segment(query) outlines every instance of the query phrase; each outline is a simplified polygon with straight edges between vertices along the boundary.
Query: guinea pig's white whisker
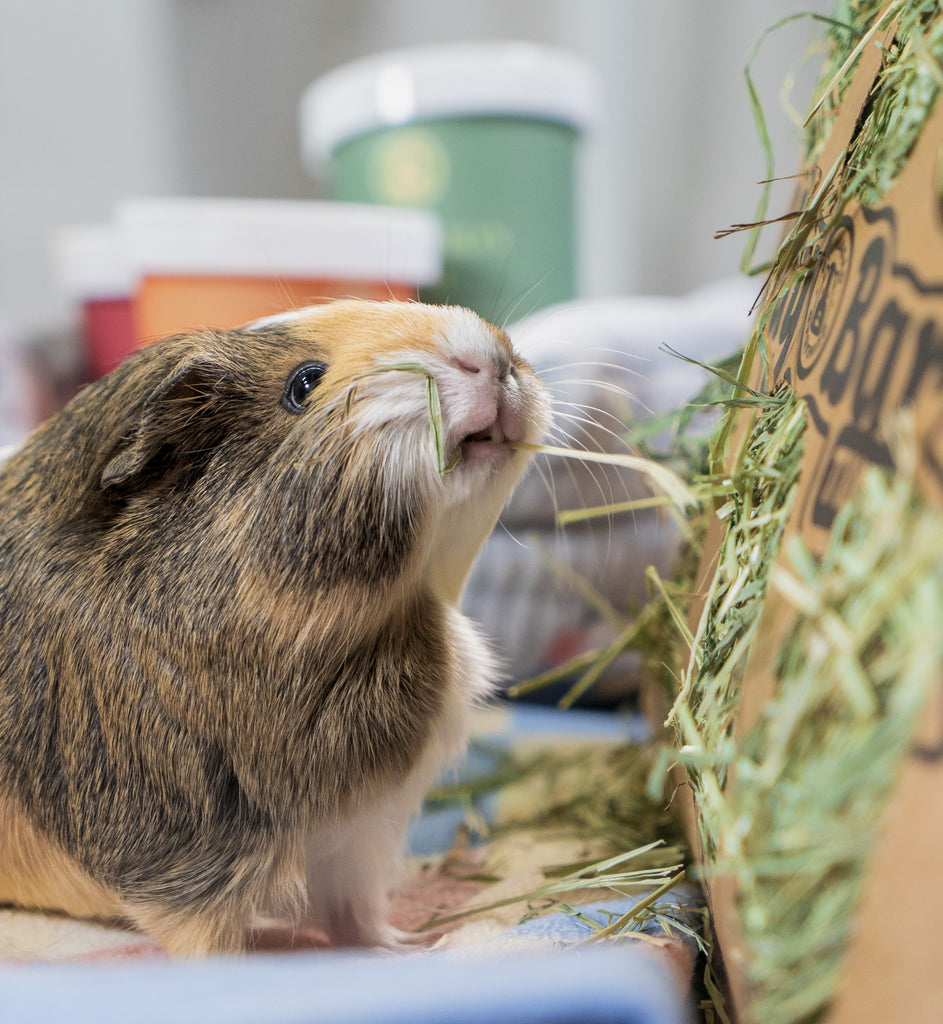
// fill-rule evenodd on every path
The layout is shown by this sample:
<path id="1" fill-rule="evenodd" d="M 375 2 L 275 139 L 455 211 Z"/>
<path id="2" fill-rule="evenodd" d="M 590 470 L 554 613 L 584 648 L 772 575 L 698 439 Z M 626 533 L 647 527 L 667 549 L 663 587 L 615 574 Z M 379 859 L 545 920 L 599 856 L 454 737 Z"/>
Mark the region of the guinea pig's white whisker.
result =
<path id="1" fill-rule="evenodd" d="M 570 387 L 562 386 L 557 388 L 547 387 L 553 407 L 578 407 L 588 412 L 593 412 L 610 419 L 616 420 L 624 424 L 641 416 L 653 415 L 645 402 L 631 392 L 603 387 L 584 392 L 574 392 Z"/>
<path id="2" fill-rule="evenodd" d="M 283 311 L 286 312 L 297 310 L 298 306 L 285 277 L 280 274 L 275 274 L 275 282 L 283 300 Z"/>
<path id="3" fill-rule="evenodd" d="M 593 375 L 578 376 L 568 369 L 550 372 L 542 368 L 541 378 L 546 388 L 554 390 L 565 390 L 571 393 L 578 389 L 583 390 L 593 389 L 617 395 L 624 395 L 633 399 L 637 397 L 629 388 L 626 383 L 613 377 Z M 632 373 L 632 383 L 636 381 L 643 383 L 649 380 L 645 375 Z"/>
<path id="4" fill-rule="evenodd" d="M 507 525 L 503 520 L 498 520 L 497 527 L 511 542 L 525 550 L 529 549 L 530 545 L 515 534 Z"/>
<path id="5" fill-rule="evenodd" d="M 564 460 L 564 466 L 553 469 L 556 474 L 565 471 L 570 481 L 571 489 L 578 499 L 567 502 L 568 510 L 593 504 L 608 505 L 627 499 L 631 492 L 627 482 L 621 475 L 614 478 L 615 470 L 606 472 L 603 467 L 589 463 L 580 464 L 579 473 L 571 460 Z"/>
<path id="6" fill-rule="evenodd" d="M 598 495 L 603 500 L 628 497 L 627 486 L 625 479 L 625 470 L 606 467 L 587 461 L 578 468 L 578 474 L 584 482 L 589 476 Z M 573 452 L 606 453 L 609 449 L 601 449 L 595 438 L 593 444 L 588 444 L 581 438 L 570 432 L 562 430 L 548 438 L 548 442 Z M 566 461 L 567 472 L 572 476 L 576 471 L 571 461 Z M 619 447 L 618 451 L 627 452 L 625 445 Z M 587 492 L 588 487 L 585 482 L 582 488 L 583 492 Z M 556 471 L 560 473 L 561 466 Z"/>
<path id="7" fill-rule="evenodd" d="M 582 353 L 586 358 L 579 360 L 572 360 L 558 365 L 576 366 L 585 365 L 604 365 L 619 369 L 625 369 L 625 360 L 649 363 L 653 361 L 651 356 L 637 351 L 630 351 L 623 347 L 616 345 L 604 345 L 596 344 L 591 347 L 582 349 Z M 612 362 L 605 362 L 603 357 L 613 356 L 616 361 Z"/>
<path id="8" fill-rule="evenodd" d="M 619 362 L 610 362 L 597 359 L 584 359 L 540 364 L 540 371 L 542 379 L 549 374 L 564 374 L 568 380 L 573 375 L 573 371 L 579 368 L 591 368 L 597 371 L 610 370 L 620 374 L 625 374 L 643 379 L 647 378 L 644 369 L 636 369 Z M 639 356 L 635 357 L 641 362 L 651 363 L 646 357 Z"/>
<path id="9" fill-rule="evenodd" d="M 560 512 L 555 479 L 549 467 L 549 460 L 535 459 L 533 464 L 534 466 L 534 471 L 538 474 L 546 489 L 551 502 L 555 523 Z"/>
<path id="10" fill-rule="evenodd" d="M 586 462 L 580 467 L 581 475 L 577 476 L 577 470 L 571 461 L 565 461 L 551 472 L 551 478 L 555 480 L 558 473 L 565 472 L 568 478 L 572 492 L 582 498 L 587 494 L 587 477 L 602 503 L 615 499 L 615 493 L 612 488 L 612 473 L 606 474 L 603 469 Z M 573 434 L 565 430 L 560 422 L 555 422 L 550 433 L 551 440 L 558 441 L 573 450 L 584 449 L 585 445 L 578 441 Z M 559 505 L 555 504 L 555 512 L 559 517 Z"/>
<path id="11" fill-rule="evenodd" d="M 630 422 L 607 409 L 598 408 L 581 403 L 567 402 L 558 400 L 553 402 L 554 418 L 571 422 L 584 424 L 593 429 L 585 433 L 595 438 L 599 434 L 607 436 L 624 447 L 630 447 L 628 439 L 634 430 L 647 422 L 648 417 L 632 417 Z"/>
<path id="12" fill-rule="evenodd" d="M 578 381 L 571 379 L 558 382 L 545 382 L 545 386 L 550 396 L 573 396 L 577 385 L 582 385 L 588 392 L 612 395 L 624 401 L 627 406 L 638 405 L 644 407 L 645 403 L 636 393 L 611 381 L 590 379 L 588 378 L 582 381 Z"/>
<path id="13" fill-rule="evenodd" d="M 579 376 L 574 373 L 572 367 L 564 366 L 557 369 L 549 369 L 545 367 L 541 369 L 541 378 L 545 386 L 556 387 L 594 386 L 609 389 L 618 392 L 627 391 L 626 386 L 613 377 L 605 376 Z M 649 379 L 645 374 L 635 371 L 625 370 L 626 373 L 641 381 L 645 381 Z M 600 369 L 598 363 L 586 364 L 596 370 Z"/>
<path id="14" fill-rule="evenodd" d="M 568 413 L 561 410 L 555 410 L 556 419 L 565 421 L 578 431 L 580 436 L 586 439 L 586 443 L 580 442 L 579 447 L 589 450 L 598 446 L 601 439 L 608 439 L 614 442 L 622 449 L 629 448 L 622 433 L 617 432 L 607 427 L 594 418 L 579 415 L 575 413 Z M 619 426 L 623 426 L 620 421 L 617 421 Z M 572 440 L 576 441 L 575 435 Z"/>
<path id="15" fill-rule="evenodd" d="M 591 438 L 587 431 L 578 424 L 574 425 L 579 430 L 578 434 L 576 429 L 564 429 L 562 424 L 551 433 L 550 441 L 574 451 L 578 450 L 585 451 L 593 450 L 599 447 L 589 445 L 578 435 L 580 434 Z M 591 467 L 588 465 L 582 468 L 591 473 Z M 568 468 L 573 468 L 567 463 Z"/>
<path id="16" fill-rule="evenodd" d="M 512 317 L 517 310 L 529 296 L 532 296 L 536 289 L 546 282 L 552 272 L 548 270 L 538 278 L 514 300 L 501 316 L 488 317 L 504 330 Z M 491 307 L 496 311 L 497 304 L 501 297 L 501 293 L 507 280 L 506 268 L 510 260 L 510 255 L 505 260 L 505 271 L 501 276 L 501 285 Z M 535 300 L 532 306 L 525 316 L 532 314 L 541 304 Z"/>
<path id="17" fill-rule="evenodd" d="M 498 320 L 502 330 L 506 329 L 512 318 L 525 301 L 546 279 L 548 275 L 544 275 L 541 279 L 537 281 L 520 296 L 511 306 Z M 533 304 L 529 311 L 518 319 L 523 319 L 531 314 L 538 308 L 538 304 Z"/>
<path id="18" fill-rule="evenodd" d="M 581 421 L 572 414 L 567 414 L 557 411 L 551 436 L 563 443 L 567 443 L 570 447 L 583 449 L 588 448 L 586 444 L 578 438 L 575 432 L 578 428 L 580 434 L 588 437 L 592 436 Z"/>
<path id="19" fill-rule="evenodd" d="M 550 471 L 550 457 L 535 459 L 535 464 L 540 467 L 539 471 L 547 486 L 551 497 L 554 515 L 554 533 L 563 538 L 568 522 L 568 515 L 587 506 L 581 501 L 575 510 L 570 506 L 562 508 L 557 489 L 557 474 L 561 469 Z M 582 467 L 601 495 L 602 508 L 616 503 L 606 496 L 594 470 L 595 467 Z M 582 496 L 586 494 L 586 489 L 578 484 L 575 469 L 568 460 L 564 465 L 574 491 Z M 611 516 L 608 530 L 610 537 L 612 532 Z"/>
<path id="20" fill-rule="evenodd" d="M 579 410 L 569 411 L 557 408 L 554 412 L 556 419 L 562 424 L 568 424 L 571 429 L 578 431 L 579 435 L 587 439 L 587 447 L 597 447 L 602 443 L 613 444 L 617 446 L 617 450 L 629 448 L 625 440 L 626 428 L 622 420 L 615 420 L 615 426 L 619 429 L 613 429 L 595 417 L 583 415 Z"/>
<path id="21" fill-rule="evenodd" d="M 555 414 L 593 426 L 605 431 L 612 436 L 621 437 L 629 428 L 625 420 L 610 410 L 580 403 L 557 400 L 552 403 L 552 407 Z M 618 430 L 606 426 L 606 421 L 611 422 Z"/>

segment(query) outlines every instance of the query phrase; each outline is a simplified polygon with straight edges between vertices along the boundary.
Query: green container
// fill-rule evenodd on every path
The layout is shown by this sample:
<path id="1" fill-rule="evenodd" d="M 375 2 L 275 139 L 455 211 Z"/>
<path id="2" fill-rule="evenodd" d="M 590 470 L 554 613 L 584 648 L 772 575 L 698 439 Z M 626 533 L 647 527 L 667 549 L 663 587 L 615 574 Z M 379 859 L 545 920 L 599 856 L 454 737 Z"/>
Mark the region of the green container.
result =
<path id="1" fill-rule="evenodd" d="M 313 83 L 303 98 L 301 112 L 302 138 L 307 165 L 327 182 L 332 199 L 427 208 L 441 217 L 444 241 L 444 279 L 422 292 L 424 300 L 469 306 L 487 318 L 502 323 L 578 295 L 577 217 L 578 149 L 581 135 L 593 124 L 598 107 L 596 78 L 586 65 L 568 54 L 529 44 L 501 43 L 433 47 L 383 55 L 340 68 Z"/>

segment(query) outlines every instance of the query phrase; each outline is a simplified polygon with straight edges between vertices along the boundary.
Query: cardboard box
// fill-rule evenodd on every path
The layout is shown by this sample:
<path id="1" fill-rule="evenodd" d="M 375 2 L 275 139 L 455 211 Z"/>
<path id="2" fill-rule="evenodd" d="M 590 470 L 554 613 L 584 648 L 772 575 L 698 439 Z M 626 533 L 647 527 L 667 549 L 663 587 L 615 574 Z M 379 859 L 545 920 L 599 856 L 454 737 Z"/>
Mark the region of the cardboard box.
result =
<path id="1" fill-rule="evenodd" d="M 777 303 L 764 328 L 770 366 L 754 365 L 754 385 L 768 391 L 787 383 L 805 400 L 808 412 L 802 470 L 786 536 L 800 534 L 813 553 L 824 551 L 836 513 L 854 492 L 864 467 L 892 464 L 888 430 L 904 407 L 912 412 L 918 452 L 915 481 L 924 498 L 943 509 L 943 196 L 940 185 L 943 162 L 943 99 L 939 99 L 903 169 L 878 209 L 849 204 L 825 241 L 823 255 L 812 271 Z M 829 1024 L 943 1021 L 943 834 L 943 689 L 933 694 L 892 795 L 870 862 L 839 985 L 828 1016 Z M 776 687 L 771 662 L 789 628 L 791 611 L 772 593 L 765 604 L 758 639 L 746 669 L 736 731 L 744 735 Z M 735 890 L 728 877 L 708 877 L 707 892 L 735 1007 L 748 1017 L 747 953 L 739 933 Z M 872 42 L 866 48 L 815 171 L 806 178 L 810 195 L 846 152 L 880 68 L 880 51 Z M 705 551 L 701 573 L 710 576 L 720 537 L 715 530 Z M 886 880 L 893 870 L 893 911 L 888 912 Z"/>

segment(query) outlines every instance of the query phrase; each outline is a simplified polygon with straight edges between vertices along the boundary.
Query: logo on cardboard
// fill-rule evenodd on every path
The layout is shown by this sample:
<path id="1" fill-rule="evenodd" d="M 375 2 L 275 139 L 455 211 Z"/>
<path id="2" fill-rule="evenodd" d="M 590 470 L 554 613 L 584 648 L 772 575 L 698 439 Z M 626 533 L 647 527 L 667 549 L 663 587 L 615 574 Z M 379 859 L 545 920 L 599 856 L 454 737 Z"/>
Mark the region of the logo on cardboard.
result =
<path id="1" fill-rule="evenodd" d="M 914 409 L 923 481 L 940 498 L 943 488 L 943 280 L 926 281 L 915 268 L 899 258 L 895 210 L 889 207 L 874 212 L 862 207 L 854 217 L 847 216 L 830 232 L 814 269 L 781 300 L 766 329 L 774 387 L 788 382 L 807 403 L 809 415 L 804 471 L 809 475 L 799 494 L 798 523 L 814 547 L 820 550 L 841 504 L 848 498 L 862 468 L 867 464 L 892 465 L 886 430 L 897 409 Z"/>

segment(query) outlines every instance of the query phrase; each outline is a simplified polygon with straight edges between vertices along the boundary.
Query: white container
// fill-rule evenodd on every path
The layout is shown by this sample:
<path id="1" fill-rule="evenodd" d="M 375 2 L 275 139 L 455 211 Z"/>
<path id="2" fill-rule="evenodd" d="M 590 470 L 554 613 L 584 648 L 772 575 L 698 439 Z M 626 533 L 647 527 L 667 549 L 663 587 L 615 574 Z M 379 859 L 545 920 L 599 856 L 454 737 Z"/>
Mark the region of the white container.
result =
<path id="1" fill-rule="evenodd" d="M 225 329 L 265 316 L 335 298 L 354 297 L 373 299 L 415 298 L 419 287 L 435 282 L 441 274 L 441 234 L 438 219 L 428 212 L 355 204 L 276 200 L 208 198 L 138 199 L 120 205 L 116 220 L 138 281 L 135 305 L 135 317 L 140 345 L 170 333 L 204 327 Z"/>

